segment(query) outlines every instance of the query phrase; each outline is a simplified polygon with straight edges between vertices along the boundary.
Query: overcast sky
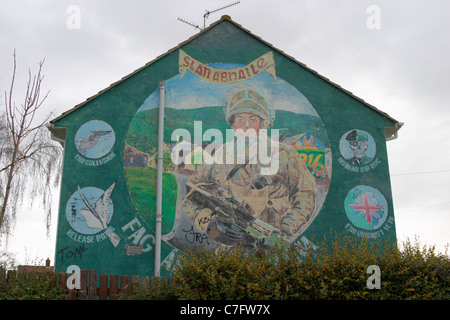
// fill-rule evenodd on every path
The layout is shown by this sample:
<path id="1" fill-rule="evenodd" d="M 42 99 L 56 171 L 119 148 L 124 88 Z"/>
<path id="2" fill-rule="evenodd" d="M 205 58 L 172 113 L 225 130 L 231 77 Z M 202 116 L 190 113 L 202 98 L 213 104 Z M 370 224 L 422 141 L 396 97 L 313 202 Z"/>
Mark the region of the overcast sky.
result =
<path id="1" fill-rule="evenodd" d="M 226 14 L 254 34 L 401 122 L 405 123 L 396 140 L 387 143 L 397 232 L 400 241 L 418 236 L 422 244 L 434 245 L 441 251 L 449 241 L 450 211 L 450 142 L 449 135 L 450 109 L 448 96 L 450 81 L 450 20 L 448 16 L 450 4 L 449 0 L 277 0 L 242 0 L 239 4 L 212 14 L 206 22 L 207 26 Z M 3 91 L 8 90 L 12 71 L 12 52 L 16 49 L 18 68 L 17 101 L 20 99 L 28 69 L 37 70 L 37 62 L 45 58 L 44 88 L 51 91 L 44 108 L 56 117 L 200 31 L 176 19 L 179 17 L 203 27 L 203 14 L 235 2 L 235 0 L 184 1 L 178 0 L 90 0 L 86 1 L 70 0 L 0 0 L 0 93 L 3 106 Z M 54 258 L 57 217 L 53 218 L 51 238 L 46 238 L 44 212 L 35 211 L 22 213 L 17 222 L 15 236 L 9 240 L 9 250 L 17 253 L 17 261 Z"/>

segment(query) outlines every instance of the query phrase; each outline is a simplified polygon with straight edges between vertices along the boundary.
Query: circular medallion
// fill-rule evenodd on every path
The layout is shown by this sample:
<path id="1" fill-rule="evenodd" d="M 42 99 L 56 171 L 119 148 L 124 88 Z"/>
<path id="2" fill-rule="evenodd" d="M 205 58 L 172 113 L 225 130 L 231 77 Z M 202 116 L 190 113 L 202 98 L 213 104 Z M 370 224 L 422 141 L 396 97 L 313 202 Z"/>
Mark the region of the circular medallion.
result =
<path id="1" fill-rule="evenodd" d="M 165 81 L 163 176 L 163 216 L 162 229 L 163 239 L 167 244 L 179 249 L 205 246 L 211 250 L 223 245 L 232 246 L 238 243 L 254 249 L 254 243 L 264 237 L 266 245 L 273 245 L 282 240 L 294 241 L 304 232 L 317 216 L 325 200 L 331 179 L 331 150 L 326 128 L 316 110 L 300 91 L 285 80 L 263 71 L 253 78 L 226 84 L 211 81 L 192 72 L 186 72 Z M 139 214 L 152 228 L 155 220 L 156 181 L 158 157 L 157 152 L 159 91 L 158 87 L 142 104 L 130 124 L 125 142 L 124 159 L 124 171 L 130 195 Z M 216 74 L 226 72 L 228 78 L 239 79 L 239 74 L 245 72 L 245 67 L 237 64 L 217 63 L 206 67 Z M 243 160 L 242 165 L 237 165 L 241 155 Z"/>
<path id="2" fill-rule="evenodd" d="M 366 230 L 376 230 L 382 226 L 386 220 L 388 215 L 388 206 L 385 197 L 375 188 L 368 186 L 361 185 L 352 188 L 346 197 L 345 202 L 345 211 L 348 218 L 354 226 Z"/>
<path id="3" fill-rule="evenodd" d="M 368 132 L 358 129 L 354 129 L 345 133 L 340 140 L 339 146 L 341 154 L 346 161 L 350 164 L 359 166 L 369 164 L 375 158 L 376 154 L 376 146 L 375 142 L 373 138 Z"/>
<path id="4" fill-rule="evenodd" d="M 79 153 L 84 157 L 92 159 L 97 159 L 102 157 L 109 153 L 113 147 L 115 142 L 115 134 L 113 130 L 110 125 L 103 121 L 97 120 L 92 120 L 82 125 L 78 130 L 75 137 L 75 145 Z"/>
<path id="5" fill-rule="evenodd" d="M 82 234 L 89 235 L 95 234 L 107 228 L 113 214 L 113 203 L 110 197 L 110 193 L 112 190 L 108 189 L 107 192 L 101 189 L 94 187 L 85 187 L 73 193 L 66 205 L 66 218 L 71 227 L 76 231 Z"/>

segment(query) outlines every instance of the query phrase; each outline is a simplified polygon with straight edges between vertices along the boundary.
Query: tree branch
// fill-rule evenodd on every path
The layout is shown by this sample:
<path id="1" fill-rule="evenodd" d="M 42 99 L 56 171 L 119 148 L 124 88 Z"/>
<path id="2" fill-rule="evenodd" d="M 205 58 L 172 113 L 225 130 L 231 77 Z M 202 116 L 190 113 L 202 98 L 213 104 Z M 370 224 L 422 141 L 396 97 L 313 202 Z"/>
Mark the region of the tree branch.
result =
<path id="1" fill-rule="evenodd" d="M 48 96 L 49 90 L 42 98 L 41 93 L 41 87 L 43 79 L 42 70 L 45 59 L 38 63 L 39 68 L 34 77 L 28 68 L 28 80 L 25 94 L 22 105 L 17 108 L 13 99 L 16 77 L 16 53 L 14 49 L 13 58 L 13 69 L 9 94 L 5 90 L 5 115 L 0 117 L 0 136 L 1 140 L 0 147 L 0 163 L 1 167 L 0 172 L 0 218 L 0 233 L 5 231 L 9 234 L 11 221 L 15 221 L 15 213 L 23 197 L 23 193 L 27 190 L 31 193 L 31 201 L 37 195 L 43 196 L 44 209 L 51 212 L 49 201 L 51 176 L 56 173 L 56 182 L 60 176 L 59 171 L 61 151 L 60 147 L 52 144 L 44 133 L 45 127 L 50 115 L 42 122 L 35 124 L 36 115 Z"/>

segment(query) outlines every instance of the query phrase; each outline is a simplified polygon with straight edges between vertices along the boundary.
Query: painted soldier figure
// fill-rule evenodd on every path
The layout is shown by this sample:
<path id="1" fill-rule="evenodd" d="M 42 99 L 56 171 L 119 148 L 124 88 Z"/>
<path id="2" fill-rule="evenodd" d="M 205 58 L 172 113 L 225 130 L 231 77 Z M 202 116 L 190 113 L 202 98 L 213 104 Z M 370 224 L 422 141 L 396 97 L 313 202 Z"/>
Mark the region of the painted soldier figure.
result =
<path id="1" fill-rule="evenodd" d="M 302 227 L 306 227 L 314 212 L 316 191 L 314 178 L 293 147 L 282 143 L 276 144 L 274 148 L 270 140 L 274 137 L 267 137 L 267 143 L 272 157 L 278 159 L 278 165 L 270 175 L 261 173 L 268 167 L 259 161 L 252 161 L 252 150 L 255 146 L 249 141 L 251 137 L 259 134 L 261 129 L 266 129 L 272 126 L 275 118 L 275 110 L 254 88 L 240 85 L 230 91 L 225 98 L 224 109 L 226 121 L 233 129 L 236 137 L 242 135 L 247 138 L 245 148 L 239 150 L 234 141 L 225 143 L 214 155 L 224 161 L 211 164 L 201 164 L 187 182 L 188 192 L 180 207 L 188 217 L 192 219 L 199 231 L 207 232 L 209 238 L 213 239 L 223 246 L 233 247 L 237 245 L 252 246 L 266 242 L 274 244 L 281 238 L 291 242 L 295 239 Z M 245 161 L 230 163 L 229 159 L 245 155 Z"/>
<path id="2" fill-rule="evenodd" d="M 348 160 L 349 163 L 355 165 L 363 165 L 368 163 L 374 159 L 367 156 L 368 148 L 368 134 L 364 132 L 356 130 L 352 130 L 346 137 L 345 139 L 349 142 L 350 148 L 354 156 Z"/>

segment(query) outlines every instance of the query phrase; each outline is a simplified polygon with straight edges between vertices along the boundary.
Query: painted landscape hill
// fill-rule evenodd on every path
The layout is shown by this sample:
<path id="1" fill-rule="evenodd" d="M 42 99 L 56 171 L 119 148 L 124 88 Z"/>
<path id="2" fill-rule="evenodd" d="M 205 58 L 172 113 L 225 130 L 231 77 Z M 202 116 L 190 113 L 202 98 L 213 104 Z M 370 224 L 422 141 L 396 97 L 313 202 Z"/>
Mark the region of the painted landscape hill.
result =
<path id="1" fill-rule="evenodd" d="M 180 128 L 185 129 L 189 131 L 193 142 L 194 132 L 194 121 L 202 121 L 202 133 L 211 128 L 217 129 L 221 131 L 225 140 L 226 134 L 226 129 L 231 129 L 224 119 L 223 108 L 220 106 L 213 107 L 190 109 L 181 109 L 165 108 L 164 133 L 164 144 L 172 144 L 177 142 L 170 139 L 173 131 Z M 158 109 L 154 108 L 137 112 L 132 122 L 131 122 L 127 136 L 126 143 L 147 154 L 152 155 L 157 152 L 158 122 Z M 287 137 L 296 135 L 301 132 L 310 134 L 326 145 L 329 145 L 328 138 L 322 122 L 318 117 L 302 114 L 297 114 L 289 111 L 277 110 L 276 117 L 273 128 L 279 129 L 279 133 Z M 210 141 L 204 141 L 206 144 Z M 270 129 L 268 133 L 270 136 Z"/>

